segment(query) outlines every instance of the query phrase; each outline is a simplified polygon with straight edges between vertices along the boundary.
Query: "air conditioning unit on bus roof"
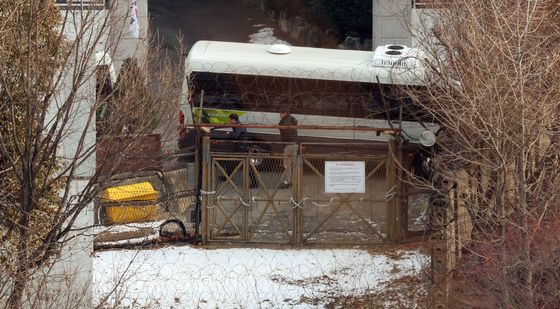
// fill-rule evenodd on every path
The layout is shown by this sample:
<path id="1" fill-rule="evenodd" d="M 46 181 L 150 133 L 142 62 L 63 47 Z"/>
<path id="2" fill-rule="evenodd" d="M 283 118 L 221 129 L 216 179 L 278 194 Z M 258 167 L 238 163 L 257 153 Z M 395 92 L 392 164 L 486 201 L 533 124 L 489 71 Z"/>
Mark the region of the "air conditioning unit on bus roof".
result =
<path id="1" fill-rule="evenodd" d="M 420 66 L 420 61 L 418 60 L 422 58 L 422 52 L 417 48 L 410 48 L 406 46 L 402 45 L 386 45 L 377 47 L 374 53 L 373 60 L 373 65 L 375 66 L 395 68 L 416 68 Z"/>

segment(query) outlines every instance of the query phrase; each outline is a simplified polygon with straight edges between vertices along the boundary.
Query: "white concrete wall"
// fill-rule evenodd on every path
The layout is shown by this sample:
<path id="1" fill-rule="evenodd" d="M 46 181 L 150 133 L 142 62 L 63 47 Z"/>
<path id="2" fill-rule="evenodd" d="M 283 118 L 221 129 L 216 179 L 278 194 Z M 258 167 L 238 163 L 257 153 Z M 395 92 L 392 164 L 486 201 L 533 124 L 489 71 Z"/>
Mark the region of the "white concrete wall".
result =
<path id="1" fill-rule="evenodd" d="M 438 9 L 416 8 L 412 6 L 412 1 L 408 0 L 372 0 L 373 4 L 372 28 L 373 38 L 373 49 L 380 45 L 393 44 L 400 44 L 415 47 L 421 47 L 422 43 L 433 39 L 431 32 L 434 20 L 437 16 Z"/>
<path id="2" fill-rule="evenodd" d="M 76 93 L 67 125 L 58 152 L 61 164 L 66 165 L 76 162 L 76 158 L 80 158 L 75 172 L 70 176 L 77 178 L 71 182 L 69 192 L 70 204 L 83 193 L 95 171 L 95 151 L 91 151 L 95 144 L 96 139 L 95 116 L 95 92 L 96 80 L 95 71 L 97 63 L 94 56 L 96 51 L 104 51 L 107 46 L 107 33 L 106 21 L 109 13 L 103 9 L 95 10 L 64 10 L 64 35 L 69 42 L 74 42 L 79 38 L 80 43 L 77 50 L 79 62 L 86 59 L 85 76 Z M 52 297 L 39 306 L 78 308 L 92 308 L 92 268 L 93 236 L 90 230 L 80 230 L 70 234 L 53 266 L 41 273 L 47 283 L 42 289 Z M 75 70 L 79 70 L 77 64 L 70 60 L 62 71 L 63 75 L 62 81 L 58 88 L 58 92 L 50 104 L 49 109 L 49 114 L 52 118 L 60 111 L 60 107 L 69 97 L 72 85 L 76 82 Z M 79 215 L 73 225 L 74 230 L 93 226 L 93 205 L 89 204 Z M 48 118 L 46 124 L 50 123 Z"/>
<path id="3" fill-rule="evenodd" d="M 84 150 L 94 146 L 96 139 L 95 116 L 95 93 L 96 81 L 95 70 L 98 63 L 96 58 L 92 56 L 97 52 L 105 52 L 111 57 L 117 74 L 124 59 L 128 57 L 144 57 L 147 51 L 148 19 L 147 0 L 137 0 L 140 29 L 140 38 L 133 38 L 129 32 L 129 25 L 130 17 L 129 12 L 130 4 L 129 0 L 119 0 L 110 6 L 111 10 L 71 11 L 67 22 L 65 35 L 70 41 L 75 40 L 82 25 L 91 23 L 92 27 L 83 33 L 81 38 L 82 42 L 80 49 L 84 54 L 91 54 L 86 72 L 86 79 L 78 91 L 68 132 L 63 141 L 58 155 L 69 162 L 83 154 L 77 147 L 81 138 L 85 139 Z M 70 308 L 92 308 L 92 292 L 91 281 L 92 271 L 93 233 L 89 231 L 81 231 L 70 235 L 71 239 L 65 247 L 58 262 L 49 273 L 50 277 L 54 284 L 49 285 L 55 294 L 68 296 L 61 298 L 59 302 L 61 306 L 68 300 L 74 301 Z M 81 195 L 95 171 L 96 166 L 95 151 L 88 158 L 80 163 L 75 174 L 76 178 L 71 185 L 70 196 Z M 91 204 L 80 214 L 75 223 L 76 228 L 92 226 L 94 222 L 93 205 Z M 68 96 L 69 88 L 73 81 L 71 63 L 65 76 L 65 83 L 57 102 L 58 105 Z M 57 112 L 55 103 L 53 112 Z M 97 37 L 102 38 L 96 42 Z"/>
<path id="4" fill-rule="evenodd" d="M 373 5 L 372 9 L 373 13 L 372 32 L 373 48 L 381 45 L 392 44 L 399 44 L 411 46 L 412 40 L 410 32 L 411 11 L 412 9 L 410 0 L 373 0 Z"/>
<path id="5" fill-rule="evenodd" d="M 413 9 L 411 18 L 412 32 L 413 33 L 412 40 L 412 46 L 421 46 L 427 44 L 434 43 L 435 39 L 432 33 L 432 28 L 434 24 L 434 21 L 437 17 L 437 9 Z"/>
<path id="6" fill-rule="evenodd" d="M 130 0 L 111 0 L 111 20 L 115 29 L 112 31 L 110 40 L 111 47 L 115 49 L 111 52 L 115 66 L 116 71 L 119 72 L 121 66 L 124 60 L 129 57 L 140 59 L 146 57 L 148 50 L 149 35 L 148 31 L 149 27 L 148 18 L 148 0 L 137 0 L 137 15 L 139 20 L 140 32 L 139 38 L 135 38 L 129 33 L 130 11 Z"/>
<path id="7" fill-rule="evenodd" d="M 78 89 L 66 133 L 57 154 L 63 162 L 71 163 L 76 157 L 82 157 L 86 150 L 94 146 L 96 141 L 95 112 L 96 66 L 99 64 L 94 56 L 96 52 L 103 52 L 111 57 L 117 73 L 125 57 L 143 57 L 147 51 L 148 15 L 147 0 L 137 0 L 140 27 L 140 38 L 133 38 L 129 33 L 129 0 L 117 0 L 111 12 L 107 9 L 83 10 L 62 10 L 63 16 L 67 17 L 64 23 L 64 34 L 69 41 L 76 41 L 77 33 L 81 33 L 78 59 L 90 54 L 84 81 Z M 45 292 L 53 296 L 38 307 L 67 308 L 92 308 L 92 270 L 93 234 L 91 230 L 83 230 L 69 235 L 69 239 L 53 267 L 44 270 L 38 276 L 38 280 L 48 278 Z M 83 193 L 95 171 L 96 166 L 95 151 L 87 159 L 81 160 L 76 170 L 68 196 L 77 196 Z M 75 79 L 73 75 L 75 64 L 70 62 L 65 69 L 60 91 L 49 107 L 49 116 L 54 117 L 69 94 Z M 94 224 L 93 206 L 91 203 L 78 217 L 73 227 L 80 229 Z M 83 151 L 78 146 L 82 137 L 84 141 Z"/>

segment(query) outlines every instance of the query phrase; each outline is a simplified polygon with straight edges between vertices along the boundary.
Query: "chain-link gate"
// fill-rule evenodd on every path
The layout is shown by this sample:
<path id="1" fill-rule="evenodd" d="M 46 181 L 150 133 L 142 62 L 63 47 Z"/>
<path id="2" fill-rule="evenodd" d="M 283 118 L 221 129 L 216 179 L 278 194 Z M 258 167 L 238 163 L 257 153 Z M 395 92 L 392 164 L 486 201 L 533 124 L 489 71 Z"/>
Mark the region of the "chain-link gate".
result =
<path id="1" fill-rule="evenodd" d="M 278 243 L 293 243 L 293 206 L 291 202 L 293 188 L 283 186 L 282 181 L 287 172 L 283 168 L 283 155 L 274 155 L 269 151 L 255 151 L 249 149 L 244 153 L 211 152 L 209 161 L 210 165 L 207 182 L 209 193 L 206 204 L 208 241 L 232 241 Z M 221 143 L 235 145 L 234 141 Z M 231 149 L 238 149 L 243 147 L 232 146 Z"/>
<path id="2" fill-rule="evenodd" d="M 386 223 L 387 217 L 386 185 L 384 177 L 387 163 L 385 157 L 373 157 L 353 158 L 343 157 L 333 158 L 315 157 L 311 155 L 302 155 L 303 165 L 303 178 L 301 184 L 302 198 L 303 204 L 301 208 L 302 217 L 301 226 L 301 242 L 309 243 L 377 243 L 386 241 Z M 345 193 L 327 194 L 324 189 L 325 183 L 324 179 L 325 175 L 324 164 L 327 161 L 348 160 L 364 161 L 366 169 L 365 178 L 366 191 L 362 194 L 354 193 Z"/>
<path id="3" fill-rule="evenodd" d="M 346 244 L 367 244 L 388 242 L 387 234 L 390 202 L 396 194 L 396 187 L 389 182 L 386 176 L 390 163 L 389 156 L 384 149 L 375 149 L 364 144 L 350 145 L 309 143 L 296 145 L 298 152 L 288 159 L 284 150 L 290 144 L 276 143 L 259 144 L 258 151 L 231 152 L 218 149 L 242 149 L 230 141 L 213 141 L 213 147 L 207 147 L 204 208 L 203 219 L 207 241 L 298 244 L 303 243 Z M 365 171 L 365 193 L 325 193 L 325 161 L 364 161 Z"/>

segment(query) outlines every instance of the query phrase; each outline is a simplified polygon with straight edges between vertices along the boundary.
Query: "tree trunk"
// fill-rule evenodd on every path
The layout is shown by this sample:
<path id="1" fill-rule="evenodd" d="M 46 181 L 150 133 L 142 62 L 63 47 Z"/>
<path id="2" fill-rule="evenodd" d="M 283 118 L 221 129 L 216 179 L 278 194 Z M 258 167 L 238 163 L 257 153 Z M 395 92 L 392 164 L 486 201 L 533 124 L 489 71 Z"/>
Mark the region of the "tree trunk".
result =
<path id="1" fill-rule="evenodd" d="M 34 188 L 32 179 L 34 179 L 33 174 L 25 167 L 29 167 L 24 164 L 23 169 L 21 185 L 22 190 L 21 195 L 21 212 L 22 214 L 17 224 L 18 238 L 17 269 L 13 281 L 13 286 L 8 301 L 8 308 L 13 309 L 18 309 L 22 307 L 22 297 L 28 281 L 29 269 L 30 262 L 29 259 L 29 225 L 31 217 L 31 213 L 34 208 L 34 201 L 33 196 Z"/>
<path id="2" fill-rule="evenodd" d="M 527 180 L 526 173 L 528 169 L 526 154 L 525 138 L 523 138 L 517 160 L 518 188 L 517 186 L 519 201 L 519 212 L 522 242 L 521 254 L 522 256 L 523 273 L 522 283 L 527 293 L 527 301 L 526 305 L 530 306 L 534 306 L 533 297 L 533 275 L 531 253 L 531 234 L 529 228 L 529 221 L 530 211 L 527 199 Z M 525 128 L 522 124 L 522 133 L 525 133 Z M 526 135 L 522 134 L 522 138 Z"/>
<path id="3" fill-rule="evenodd" d="M 19 239 L 17 262 L 17 269 L 8 301 L 8 308 L 13 309 L 18 309 L 22 307 L 22 297 L 28 281 L 29 269 L 28 253 L 27 255 L 28 248 L 29 232 L 28 234 L 29 213 L 25 212 L 19 223 L 18 229 Z"/>
<path id="4" fill-rule="evenodd" d="M 507 166 L 505 166 L 500 174 L 500 189 L 498 193 L 498 197 L 500 202 L 499 209 L 499 218 L 500 230 L 499 235 L 500 245 L 502 280 L 504 283 L 501 288 L 503 295 L 503 300 L 502 305 L 507 306 L 507 302 L 510 298 L 510 294 L 506 284 L 508 276 L 507 257 L 508 253 L 506 250 L 506 240 L 507 230 L 506 223 L 507 225 L 506 216 L 506 202 L 507 180 L 508 179 Z"/>

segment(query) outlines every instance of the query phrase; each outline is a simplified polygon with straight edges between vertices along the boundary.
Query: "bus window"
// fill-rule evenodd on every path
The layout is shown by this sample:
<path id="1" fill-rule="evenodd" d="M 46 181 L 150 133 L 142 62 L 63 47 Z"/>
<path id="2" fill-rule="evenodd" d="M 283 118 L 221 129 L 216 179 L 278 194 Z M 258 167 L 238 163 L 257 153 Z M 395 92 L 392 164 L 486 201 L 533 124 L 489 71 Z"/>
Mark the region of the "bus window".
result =
<path id="1" fill-rule="evenodd" d="M 192 90 L 192 100 L 191 104 L 195 107 L 200 104 L 200 96 L 204 90 L 204 107 L 210 108 L 229 109 L 240 109 L 240 94 L 234 77 L 228 74 L 219 74 L 207 72 L 196 72 L 191 75 L 190 79 Z"/>
<path id="2" fill-rule="evenodd" d="M 398 118 L 401 103 L 406 107 L 405 113 L 415 109 L 410 100 L 398 86 L 371 83 L 280 77 L 202 72 L 196 72 L 191 75 L 192 99 L 191 104 L 195 107 L 200 106 L 200 96 L 204 90 L 204 108 L 228 110 L 239 110 L 277 113 L 289 106 L 290 112 L 296 114 L 358 118 L 385 119 L 388 111 L 392 119 Z M 409 118 L 405 115 L 405 120 Z"/>

